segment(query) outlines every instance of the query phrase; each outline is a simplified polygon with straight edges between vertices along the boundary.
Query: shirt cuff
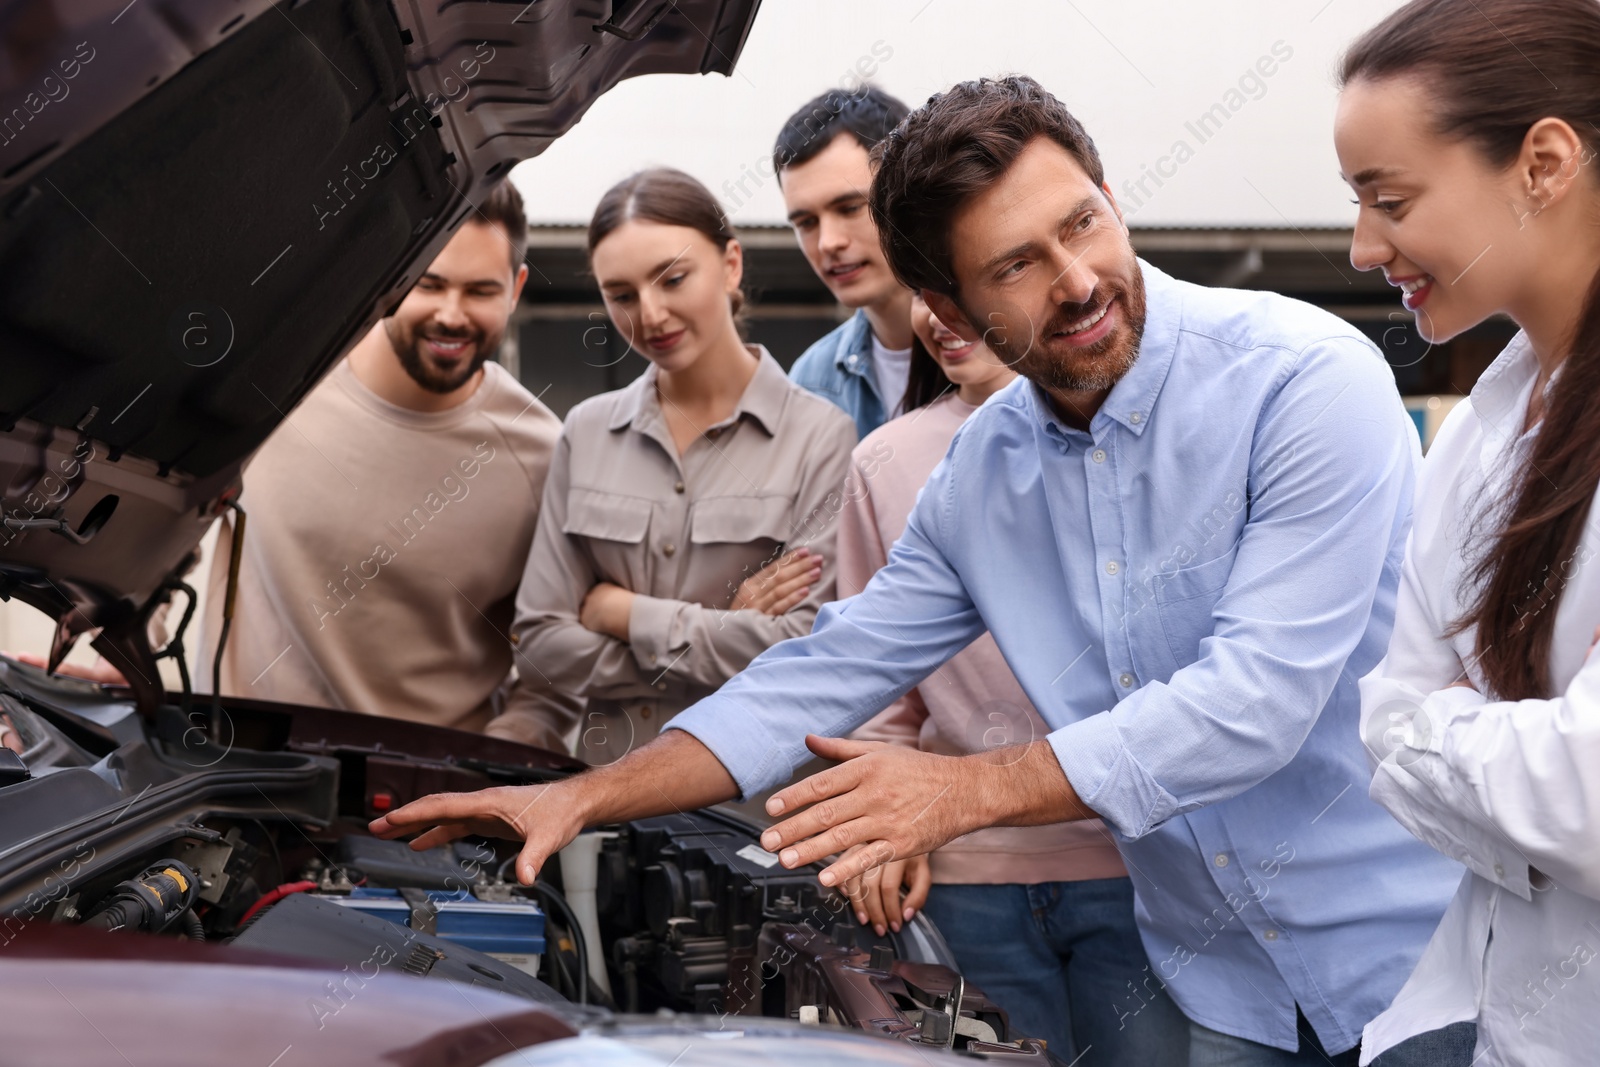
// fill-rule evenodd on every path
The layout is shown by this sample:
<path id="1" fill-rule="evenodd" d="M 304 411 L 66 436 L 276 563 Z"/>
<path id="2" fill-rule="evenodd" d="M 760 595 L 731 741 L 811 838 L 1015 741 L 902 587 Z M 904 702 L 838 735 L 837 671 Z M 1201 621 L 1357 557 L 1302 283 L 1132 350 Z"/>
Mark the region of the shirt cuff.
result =
<path id="1" fill-rule="evenodd" d="M 663 730 L 682 730 L 699 740 L 722 764 L 739 787 L 741 801 L 766 789 L 786 781 L 794 769 L 782 757 L 779 742 L 759 719 L 734 700 L 713 694 L 680 713 L 664 726 Z"/>
<path id="2" fill-rule="evenodd" d="M 1388 759 L 1379 765 L 1369 789 L 1369 797 L 1392 813 L 1406 813 L 1400 820 L 1411 833 L 1428 846 L 1461 864 L 1480 877 L 1513 893 L 1526 901 L 1532 898 L 1531 868 L 1526 857 L 1509 843 L 1446 811 L 1437 814 L 1429 809 L 1437 802 L 1431 797 L 1451 788 L 1451 783 L 1439 780 L 1425 785 L 1420 779 L 1437 777 L 1427 763 L 1438 757 L 1424 757 L 1415 763 L 1403 765 Z"/>
<path id="3" fill-rule="evenodd" d="M 680 640 L 674 648 L 673 631 L 682 605 L 680 601 L 635 594 L 632 601 L 629 616 L 629 646 L 640 669 L 647 672 L 664 672 L 687 647 L 687 643 Z"/>
<path id="4" fill-rule="evenodd" d="M 1423 715 L 1415 717 L 1402 733 L 1402 743 L 1407 747 L 1442 755 L 1444 738 L 1450 724 L 1458 715 L 1488 703 L 1487 698 L 1474 688 L 1463 686 L 1452 686 L 1432 694 L 1424 703 Z"/>
<path id="5" fill-rule="evenodd" d="M 1137 839 L 1152 831 L 1178 812 L 1176 799 L 1159 784 L 1125 747 L 1114 717 L 1107 710 L 1054 731 L 1046 736 L 1067 778 L 1080 800 L 1127 839 Z"/>

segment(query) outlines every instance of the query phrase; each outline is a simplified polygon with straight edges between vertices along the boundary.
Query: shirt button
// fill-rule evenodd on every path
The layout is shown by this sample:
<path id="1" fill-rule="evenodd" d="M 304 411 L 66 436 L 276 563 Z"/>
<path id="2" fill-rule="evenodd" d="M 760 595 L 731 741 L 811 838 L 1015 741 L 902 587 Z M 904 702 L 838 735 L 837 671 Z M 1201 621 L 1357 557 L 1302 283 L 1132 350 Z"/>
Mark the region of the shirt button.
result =
<path id="1" fill-rule="evenodd" d="M 668 543 L 664 545 L 662 550 L 664 554 L 669 557 L 675 554 L 676 549 L 674 544 Z"/>
<path id="2" fill-rule="evenodd" d="M 1267 941 L 1276 941 L 1279 936 L 1279 932 L 1275 929 L 1268 929 L 1263 932 L 1263 938 Z"/>
<path id="3" fill-rule="evenodd" d="M 520 634 L 513 632 L 509 637 L 510 643 L 515 646 L 520 644 Z"/>
<path id="4" fill-rule="evenodd" d="M 1214 863 L 1216 867 L 1223 868 L 1227 866 L 1229 862 L 1227 855 L 1223 853 L 1219 853 L 1214 858 Z"/>
<path id="5" fill-rule="evenodd" d="M 1106 458 L 1106 452 L 1102 449 L 1095 449 L 1092 454 L 1093 461 L 1096 463 L 1103 463 Z"/>
<path id="6" fill-rule="evenodd" d="M 1498 862 L 1494 864 L 1493 870 L 1497 878 L 1504 878 L 1505 873 L 1503 865 Z"/>
<path id="7" fill-rule="evenodd" d="M 656 688 L 661 691 L 665 691 L 667 688 L 667 683 L 663 681 L 656 683 Z M 646 716 L 648 716 L 648 709 L 646 712 Z"/>
<path id="8" fill-rule="evenodd" d="M 1119 570 L 1119 564 L 1115 561 L 1109 561 L 1106 565 L 1105 570 L 1108 575 L 1116 575 Z"/>
<path id="9" fill-rule="evenodd" d="M 1129 415 L 1129 422 L 1136 425 L 1142 423 L 1142 414 L 1139 412 L 1134 412 Z"/>
<path id="10" fill-rule="evenodd" d="M 680 480 L 674 483 L 674 491 L 680 494 L 685 493 L 685 483 Z"/>
<path id="11" fill-rule="evenodd" d="M 649 707 L 644 707 L 639 710 L 640 717 L 643 719 L 648 719 L 652 713 Z"/>
<path id="12" fill-rule="evenodd" d="M 1134 682 L 1134 677 L 1129 673 L 1124 673 L 1120 675 L 1119 680 L 1120 684 L 1125 688 L 1131 688 Z"/>

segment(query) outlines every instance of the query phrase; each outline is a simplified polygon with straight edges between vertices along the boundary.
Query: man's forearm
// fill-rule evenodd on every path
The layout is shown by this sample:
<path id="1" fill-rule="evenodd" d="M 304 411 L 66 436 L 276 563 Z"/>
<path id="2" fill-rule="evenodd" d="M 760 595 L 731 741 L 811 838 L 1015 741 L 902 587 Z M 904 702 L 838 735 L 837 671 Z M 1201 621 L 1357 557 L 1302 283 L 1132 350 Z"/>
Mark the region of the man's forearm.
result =
<path id="1" fill-rule="evenodd" d="M 670 730 L 610 765 L 586 771 L 563 783 L 578 799 L 585 826 L 687 811 L 737 798 L 740 787 L 715 755 L 700 741 L 683 730 Z"/>
<path id="2" fill-rule="evenodd" d="M 1067 778 L 1050 744 L 1044 741 L 1035 741 L 1025 745 L 995 749 L 965 757 L 974 763 L 975 805 L 983 814 L 983 826 L 1030 826 L 1097 818 L 1098 814 L 1084 804 Z"/>
<path id="3" fill-rule="evenodd" d="M 611 765 L 548 784 L 491 787 L 467 793 L 440 793 L 421 798 L 374 819 L 368 826 L 373 835 L 387 840 L 415 834 L 410 846 L 415 850 L 434 848 L 473 833 L 523 840 L 515 871 L 522 885 L 533 884 L 544 864 L 588 826 L 689 810 L 737 796 L 737 785 L 710 750 L 689 735 L 674 730 Z"/>

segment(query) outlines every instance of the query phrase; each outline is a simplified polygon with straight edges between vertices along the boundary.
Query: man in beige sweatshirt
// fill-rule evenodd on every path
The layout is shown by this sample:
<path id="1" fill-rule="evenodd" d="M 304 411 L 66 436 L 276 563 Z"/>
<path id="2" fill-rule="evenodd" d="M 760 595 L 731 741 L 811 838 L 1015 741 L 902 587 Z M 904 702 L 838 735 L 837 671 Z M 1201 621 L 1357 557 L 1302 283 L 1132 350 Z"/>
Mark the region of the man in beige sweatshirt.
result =
<path id="1" fill-rule="evenodd" d="M 380 322 L 288 417 L 247 466 L 240 503 L 247 513 L 236 610 L 222 661 L 221 690 L 229 695 L 345 709 L 475 731 L 488 727 L 511 670 L 536 671 L 507 641 L 514 600 L 532 539 L 552 450 L 561 426 L 557 417 L 490 357 L 498 350 L 528 271 L 522 260 L 527 225 L 518 193 L 506 182 L 468 219 L 391 316 Z M 212 564 L 197 682 L 208 687 L 227 579 L 231 526 L 223 525 Z M 526 735 L 522 726 L 512 738 L 560 749 L 559 738 Z"/>

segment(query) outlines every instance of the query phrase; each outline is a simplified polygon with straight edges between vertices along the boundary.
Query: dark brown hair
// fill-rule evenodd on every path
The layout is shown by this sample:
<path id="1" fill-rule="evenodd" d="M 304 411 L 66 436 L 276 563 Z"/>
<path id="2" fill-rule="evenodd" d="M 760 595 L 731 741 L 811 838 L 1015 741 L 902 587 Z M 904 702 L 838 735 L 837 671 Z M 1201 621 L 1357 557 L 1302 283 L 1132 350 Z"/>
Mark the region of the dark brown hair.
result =
<path id="1" fill-rule="evenodd" d="M 897 276 L 907 287 L 957 295 L 948 234 L 953 217 L 972 196 L 992 185 L 1035 138 L 1049 137 L 1074 157 L 1097 187 L 1103 183 L 1103 166 L 1090 136 L 1062 103 L 1030 77 L 1010 76 L 959 83 L 914 111 L 876 147 L 877 168 L 871 188 L 870 207 L 887 260 Z"/>
<path id="2" fill-rule="evenodd" d="M 514 276 L 523 263 L 526 250 L 528 225 L 523 203 L 518 191 L 508 178 L 498 183 L 479 207 L 477 215 L 469 216 L 468 221 L 486 222 L 501 228 L 510 246 L 510 257 Z"/>
<path id="3" fill-rule="evenodd" d="M 714 195 L 696 179 L 675 168 L 657 167 L 639 171 L 610 188 L 602 197 L 595 210 L 588 228 L 586 247 L 590 258 L 600 242 L 625 222 L 638 219 L 694 229 L 706 237 L 722 252 L 736 238 L 736 234 Z M 743 334 L 742 312 L 745 300 L 742 290 L 736 290 L 730 298 L 736 323 Z"/>
<path id="4" fill-rule="evenodd" d="M 1441 136 L 1474 144 L 1491 166 L 1508 167 L 1519 157 L 1529 127 L 1548 116 L 1563 119 L 1579 133 L 1587 154 L 1594 152 L 1600 119 L 1600 4 L 1593 0 L 1413 0 L 1363 35 L 1346 53 L 1340 69 L 1340 87 L 1357 80 L 1417 75 L 1432 101 L 1431 122 Z M 1530 460 L 1517 474 L 1492 544 L 1466 576 L 1476 598 L 1450 632 L 1475 630 L 1476 655 L 1493 696 L 1507 701 L 1552 696 L 1549 666 L 1556 609 L 1573 566 L 1600 475 L 1600 422 L 1591 409 L 1600 391 L 1600 279 L 1587 279 L 1587 298 L 1560 375 L 1555 381 Z"/>
<path id="5" fill-rule="evenodd" d="M 955 388 L 943 369 L 923 344 L 920 338 L 914 338 L 910 360 L 907 385 L 901 404 L 902 413 L 908 413 L 931 403 Z"/>
<path id="6" fill-rule="evenodd" d="M 852 91 L 837 88 L 826 91 L 803 105 L 788 119 L 776 138 L 773 154 L 773 169 L 779 176 L 784 168 L 802 164 L 817 156 L 839 135 L 848 134 L 869 152 L 906 116 L 908 109 L 900 100 L 871 84 Z"/>

